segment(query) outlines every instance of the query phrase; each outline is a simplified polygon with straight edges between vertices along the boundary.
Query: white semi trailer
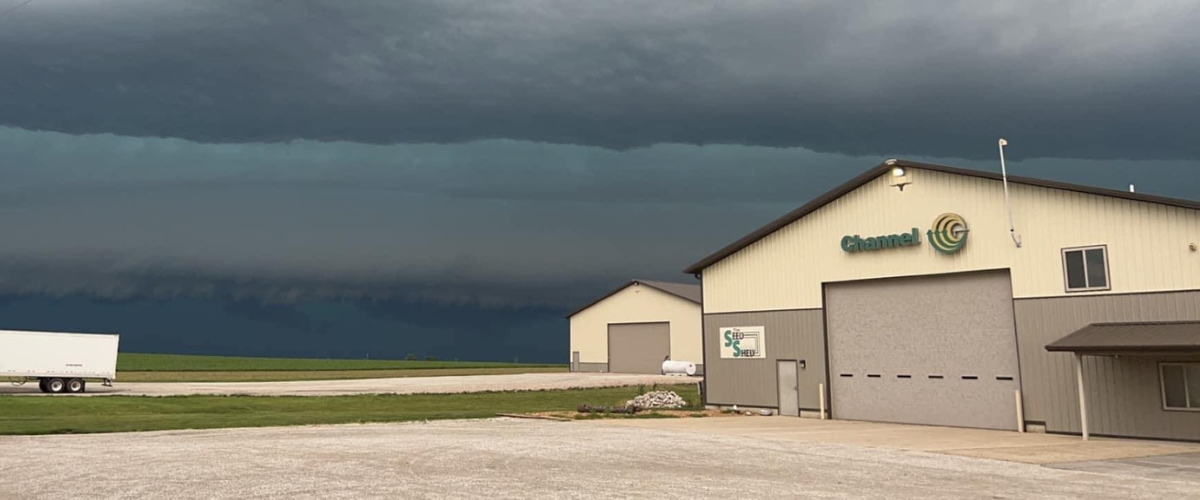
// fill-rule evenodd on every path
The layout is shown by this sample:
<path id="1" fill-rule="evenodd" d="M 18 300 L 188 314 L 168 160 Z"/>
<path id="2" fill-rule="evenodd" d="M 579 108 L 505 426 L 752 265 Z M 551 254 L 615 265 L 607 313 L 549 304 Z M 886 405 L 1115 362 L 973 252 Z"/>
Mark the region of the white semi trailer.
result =
<path id="1" fill-rule="evenodd" d="M 42 392 L 53 393 L 81 393 L 86 391 L 86 379 L 100 379 L 108 387 L 116 377 L 116 369 L 119 335 L 115 334 L 68 333 L 28 331 L 0 330 L 0 377 L 8 377 L 12 383 L 18 385 L 36 379 Z"/>

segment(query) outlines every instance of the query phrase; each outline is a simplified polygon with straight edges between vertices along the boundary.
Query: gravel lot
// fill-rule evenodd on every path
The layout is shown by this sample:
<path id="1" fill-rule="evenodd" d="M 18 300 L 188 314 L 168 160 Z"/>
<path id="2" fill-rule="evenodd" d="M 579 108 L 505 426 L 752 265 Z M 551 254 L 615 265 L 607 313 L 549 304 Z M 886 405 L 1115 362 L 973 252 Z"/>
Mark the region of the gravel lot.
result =
<path id="1" fill-rule="evenodd" d="M 70 436 L 0 437 L 0 498 L 178 499 L 195 498 L 761 498 L 792 497 L 835 498 L 1115 498 L 1200 498 L 1200 484 L 1184 480 L 1152 479 L 1047 468 L 1042 466 L 917 452 L 620 426 L 605 422 L 562 423 L 524 420 L 492 420 Z"/>
<path id="2" fill-rule="evenodd" d="M 480 392 L 486 391 L 536 390 L 605 387 L 662 384 L 694 384 L 701 378 L 672 376 L 592 373 L 530 373 L 528 374 L 452 376 L 312 381 L 196 383 L 187 382 L 165 383 L 114 383 L 115 387 L 104 387 L 99 384 L 89 384 L 87 395 L 141 395 L 156 396 L 179 395 L 219 395 L 318 396 L 391 393 L 395 394 Z M 6 384 L 0 387 L 0 394 L 41 395 L 35 382 L 16 387 Z"/>

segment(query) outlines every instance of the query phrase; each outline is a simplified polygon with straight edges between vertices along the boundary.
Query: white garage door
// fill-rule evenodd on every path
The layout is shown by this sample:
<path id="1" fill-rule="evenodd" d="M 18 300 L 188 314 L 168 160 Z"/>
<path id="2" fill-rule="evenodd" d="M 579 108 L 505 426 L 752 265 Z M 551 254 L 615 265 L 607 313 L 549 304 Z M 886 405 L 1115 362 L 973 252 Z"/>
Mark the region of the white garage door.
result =
<path id="1" fill-rule="evenodd" d="M 1020 387 L 1010 277 L 1005 271 L 830 284 L 826 286 L 826 313 L 831 385 L 831 407 L 833 418 L 1013 430 L 1017 429 L 1015 391 Z"/>

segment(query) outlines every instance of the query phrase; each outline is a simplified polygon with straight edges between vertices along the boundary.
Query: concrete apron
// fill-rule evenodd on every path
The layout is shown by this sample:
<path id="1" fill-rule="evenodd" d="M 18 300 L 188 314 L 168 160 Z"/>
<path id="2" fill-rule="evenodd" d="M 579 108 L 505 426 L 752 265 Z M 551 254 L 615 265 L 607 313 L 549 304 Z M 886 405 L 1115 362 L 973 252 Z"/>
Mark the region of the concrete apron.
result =
<path id="1" fill-rule="evenodd" d="M 588 424 L 626 426 L 709 434 L 735 435 L 767 440 L 828 443 L 925 452 L 1034 464 L 1053 464 L 1160 456 L 1200 452 L 1200 444 L 1190 443 L 1092 437 L 1088 442 L 1074 436 L 973 429 L 835 420 L 822 420 L 787 417 L 730 416 L 724 417 L 673 419 L 616 419 L 590 422 Z"/>

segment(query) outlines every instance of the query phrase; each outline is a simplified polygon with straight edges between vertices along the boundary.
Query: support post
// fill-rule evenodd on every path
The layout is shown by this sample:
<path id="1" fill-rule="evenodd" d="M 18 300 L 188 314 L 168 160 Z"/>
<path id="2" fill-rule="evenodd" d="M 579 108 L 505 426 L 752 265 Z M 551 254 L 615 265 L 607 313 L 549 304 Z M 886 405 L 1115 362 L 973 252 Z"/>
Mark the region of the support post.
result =
<path id="1" fill-rule="evenodd" d="M 1016 390 L 1015 393 L 1016 408 L 1017 418 L 1017 427 L 1019 433 L 1025 433 L 1025 426 L 1023 412 L 1023 408 L 1021 394 L 1020 390 Z"/>
<path id="2" fill-rule="evenodd" d="M 826 403 L 825 392 L 823 383 L 819 383 L 819 390 L 820 412 L 820 420 L 826 420 Z"/>
<path id="3" fill-rule="evenodd" d="M 1089 430 L 1088 425 L 1086 396 L 1083 372 L 1082 354 L 1075 353 L 1074 362 L 1077 379 L 1077 387 L 1079 395 L 1080 419 L 1081 419 L 1082 439 L 1085 441 L 1089 439 Z"/>

